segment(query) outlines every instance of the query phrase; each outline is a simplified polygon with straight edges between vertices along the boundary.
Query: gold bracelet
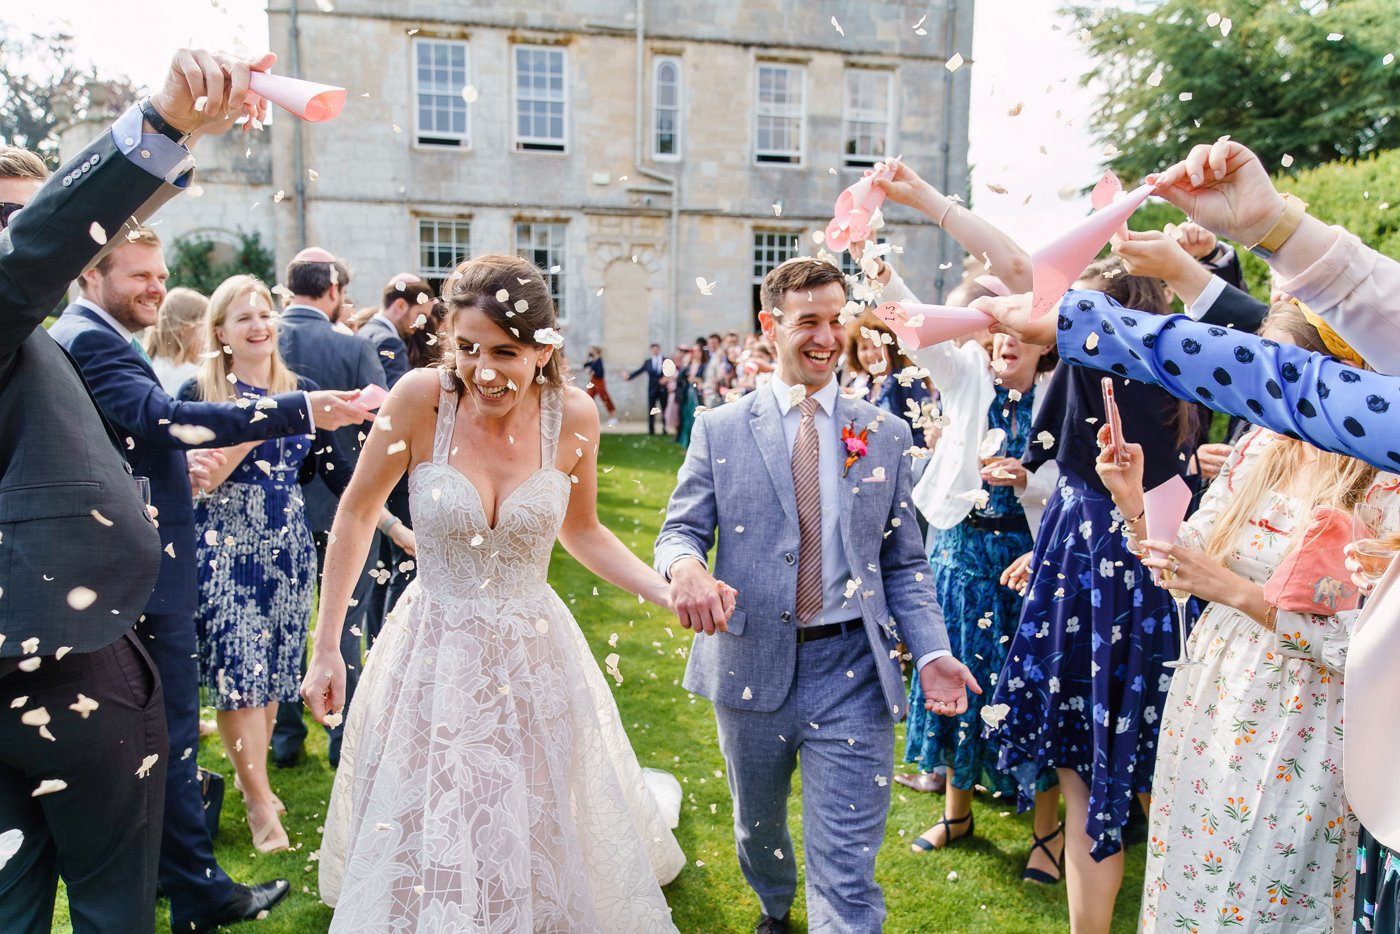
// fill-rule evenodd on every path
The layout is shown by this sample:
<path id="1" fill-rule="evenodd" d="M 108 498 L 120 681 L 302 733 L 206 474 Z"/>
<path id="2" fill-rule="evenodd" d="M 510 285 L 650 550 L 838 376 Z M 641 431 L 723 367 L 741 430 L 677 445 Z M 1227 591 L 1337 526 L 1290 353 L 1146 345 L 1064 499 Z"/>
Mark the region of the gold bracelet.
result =
<path id="1" fill-rule="evenodd" d="M 1276 620 L 1279 609 L 1278 605 L 1269 604 L 1262 624 L 1268 631 L 1276 631 Z"/>
<path id="2" fill-rule="evenodd" d="M 1276 222 L 1262 238 L 1248 249 L 1261 258 L 1267 260 L 1272 257 L 1293 234 L 1297 229 L 1306 213 L 1308 205 L 1304 200 L 1285 192 L 1282 196 L 1284 203 L 1284 211 Z"/>

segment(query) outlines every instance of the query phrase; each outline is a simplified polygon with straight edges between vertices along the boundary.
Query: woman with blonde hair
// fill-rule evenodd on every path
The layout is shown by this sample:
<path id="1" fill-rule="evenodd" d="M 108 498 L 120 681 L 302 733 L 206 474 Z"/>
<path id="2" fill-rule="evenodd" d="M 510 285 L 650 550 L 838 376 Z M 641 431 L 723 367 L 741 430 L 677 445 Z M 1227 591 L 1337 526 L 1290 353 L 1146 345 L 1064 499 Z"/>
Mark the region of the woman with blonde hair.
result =
<path id="1" fill-rule="evenodd" d="M 1350 512 L 1357 503 L 1380 491 L 1375 466 L 1257 427 L 1243 437 L 1175 541 L 1142 560 L 1173 587 L 1211 602 L 1190 634 L 1186 655 L 1202 664 L 1177 671 L 1164 704 L 1150 812 L 1150 832 L 1140 930 L 1164 932 L 1233 921 L 1256 931 L 1347 931 L 1351 920 L 1351 873 L 1358 828 L 1344 797 L 1341 767 L 1343 675 L 1349 632 L 1346 623 L 1322 606 L 1294 613 L 1267 600 L 1265 587 L 1286 562 L 1308 560 L 1342 566 L 1342 543 L 1351 537 Z M 1105 442 L 1096 468 L 1123 515 L 1142 514 L 1141 448 L 1128 444 L 1129 464 L 1117 467 Z M 1276 303 L 1261 326 L 1260 337 L 1325 355 L 1329 348 L 1296 303 Z M 1125 527 L 1132 548 L 1142 550 L 1139 524 Z M 1333 541 L 1323 534 L 1330 521 L 1342 534 Z"/>
<path id="2" fill-rule="evenodd" d="M 176 286 L 167 293 L 159 309 L 156 322 L 146 333 L 144 343 L 145 349 L 163 389 L 173 396 L 185 382 L 197 374 L 200 354 L 204 349 L 204 323 L 209 301 L 204 295 L 192 289 Z"/>
<path id="3" fill-rule="evenodd" d="M 213 693 L 219 730 L 244 795 L 254 848 L 262 852 L 286 850 L 290 843 L 277 815 L 286 810 L 270 788 L 265 763 L 278 703 L 296 700 L 314 590 L 315 552 L 299 487 L 318 473 L 334 493 L 343 492 L 352 471 L 347 461 L 335 451 L 332 433 L 323 430 L 312 436 L 283 437 L 229 447 L 223 464 L 210 472 L 210 493 L 195 504 L 200 596 L 196 615 L 201 683 Z M 210 298 L 204 338 L 207 346 L 221 350 L 203 361 L 197 376 L 179 390 L 181 400 L 247 401 L 250 419 L 264 397 L 295 390 L 316 391 L 316 384 L 291 372 L 278 353 L 276 317 L 270 293 L 260 279 L 240 275 L 224 281 Z M 398 525 L 405 549 L 412 550 L 411 532 Z"/>

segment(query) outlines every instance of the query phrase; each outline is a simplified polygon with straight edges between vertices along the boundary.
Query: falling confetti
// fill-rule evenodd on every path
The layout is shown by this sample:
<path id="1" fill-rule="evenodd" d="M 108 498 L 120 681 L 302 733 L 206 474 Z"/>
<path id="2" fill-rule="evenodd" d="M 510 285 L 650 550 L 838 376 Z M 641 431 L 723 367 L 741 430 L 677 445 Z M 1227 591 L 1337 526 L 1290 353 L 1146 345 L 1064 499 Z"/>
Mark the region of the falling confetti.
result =
<path id="1" fill-rule="evenodd" d="M 701 294 L 707 296 L 711 296 L 718 281 L 707 282 L 703 276 L 698 276 L 695 281 L 697 287 Z"/>
<path id="2" fill-rule="evenodd" d="M 831 16 L 830 22 L 837 32 L 844 37 L 844 30 L 838 21 L 835 16 Z"/>
<path id="3" fill-rule="evenodd" d="M 479 94 L 478 89 L 472 85 L 467 85 L 462 90 L 461 95 L 463 99 L 467 104 L 471 104 L 477 101 Z"/>
<path id="4" fill-rule="evenodd" d="M 79 611 L 85 610 L 95 602 L 97 595 L 95 591 L 84 586 L 79 586 L 71 590 L 67 596 L 67 601 L 70 607 Z"/>
<path id="5" fill-rule="evenodd" d="M 54 793 L 64 790 L 68 787 L 67 782 L 61 779 L 46 779 L 41 781 L 37 788 L 32 792 L 31 797 L 37 797 Z"/>
<path id="6" fill-rule="evenodd" d="M 89 232 L 90 238 L 100 245 L 105 245 L 108 241 L 107 234 L 99 223 L 95 221 L 90 225 Z"/>
<path id="7" fill-rule="evenodd" d="M 952 57 L 946 61 L 945 66 L 949 72 L 956 72 L 964 63 L 964 57 L 959 53 L 955 53 Z"/>

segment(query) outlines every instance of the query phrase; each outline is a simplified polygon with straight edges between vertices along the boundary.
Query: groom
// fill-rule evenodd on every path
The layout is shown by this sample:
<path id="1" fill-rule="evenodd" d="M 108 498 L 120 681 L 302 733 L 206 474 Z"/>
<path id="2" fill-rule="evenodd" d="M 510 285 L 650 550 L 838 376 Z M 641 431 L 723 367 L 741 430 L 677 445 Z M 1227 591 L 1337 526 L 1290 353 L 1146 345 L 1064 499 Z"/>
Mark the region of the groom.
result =
<path id="1" fill-rule="evenodd" d="M 683 625 L 705 636 L 694 641 L 683 686 L 713 701 L 734 807 L 735 834 L 740 865 L 763 908 L 755 934 L 785 933 L 796 887 L 796 866 L 786 819 L 791 775 L 801 755 L 807 903 L 810 931 L 879 932 L 886 912 L 873 872 L 889 806 L 895 722 L 904 717 L 906 695 L 896 646 L 907 645 L 932 711 L 951 716 L 966 709 L 965 688 L 981 693 L 969 670 L 952 657 L 910 499 L 910 431 L 903 419 L 839 394 L 834 372 L 847 337 L 839 316 L 847 297 L 842 272 L 830 263 L 799 257 L 770 270 L 762 285 L 761 325 L 779 360 L 771 384 L 699 418 L 656 547 L 656 568 L 670 579 L 673 603 Z M 705 558 L 718 535 L 714 575 L 738 588 L 738 602 L 728 623 Z"/>

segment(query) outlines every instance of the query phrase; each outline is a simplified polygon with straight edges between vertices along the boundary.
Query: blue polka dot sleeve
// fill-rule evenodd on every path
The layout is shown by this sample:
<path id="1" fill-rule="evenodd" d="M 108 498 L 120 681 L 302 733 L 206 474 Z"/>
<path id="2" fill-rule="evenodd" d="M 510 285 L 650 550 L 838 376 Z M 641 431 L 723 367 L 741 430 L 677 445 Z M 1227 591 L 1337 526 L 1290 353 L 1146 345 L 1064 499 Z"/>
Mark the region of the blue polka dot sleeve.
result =
<path id="1" fill-rule="evenodd" d="M 1174 395 L 1234 415 L 1330 451 L 1350 455 L 1387 470 L 1400 466 L 1400 422 L 1387 414 L 1393 403 L 1400 402 L 1400 378 L 1370 372 L 1337 362 L 1333 358 L 1236 331 L 1197 322 L 1183 316 L 1158 316 L 1121 308 L 1101 293 L 1075 290 L 1067 294 L 1058 311 L 1058 348 L 1062 360 L 1159 385 Z"/>

